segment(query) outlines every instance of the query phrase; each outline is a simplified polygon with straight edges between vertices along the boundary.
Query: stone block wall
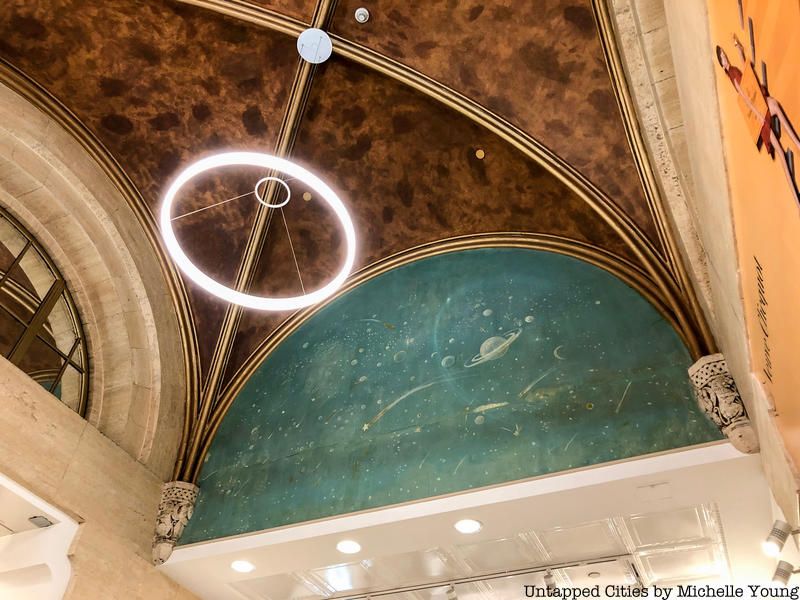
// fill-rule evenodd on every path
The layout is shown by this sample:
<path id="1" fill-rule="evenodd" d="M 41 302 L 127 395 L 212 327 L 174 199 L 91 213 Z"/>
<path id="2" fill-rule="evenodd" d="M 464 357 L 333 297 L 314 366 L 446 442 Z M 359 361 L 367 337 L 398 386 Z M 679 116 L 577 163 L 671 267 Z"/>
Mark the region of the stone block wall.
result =
<path id="1" fill-rule="evenodd" d="M 196 597 L 153 568 L 150 557 L 153 524 L 160 495 L 161 480 L 140 463 L 4 359 L 0 357 L 0 386 L 4 407 L 0 414 L 0 470 L 36 494 L 75 518 L 80 524 L 70 556 L 73 574 L 65 598 L 79 600 L 145 599 L 150 600 L 186 600 Z"/>

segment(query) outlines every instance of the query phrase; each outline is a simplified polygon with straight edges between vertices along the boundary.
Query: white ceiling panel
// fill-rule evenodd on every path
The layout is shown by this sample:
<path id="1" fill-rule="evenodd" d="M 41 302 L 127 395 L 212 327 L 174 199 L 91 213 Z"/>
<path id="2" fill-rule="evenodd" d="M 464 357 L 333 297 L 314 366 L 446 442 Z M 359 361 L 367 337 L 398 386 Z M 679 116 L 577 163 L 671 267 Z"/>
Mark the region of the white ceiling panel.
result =
<path id="1" fill-rule="evenodd" d="M 507 570 L 546 563 L 548 559 L 528 536 L 519 535 L 509 538 L 485 541 L 473 544 L 460 545 L 455 548 L 455 554 L 468 565 L 472 572 L 484 572 L 500 570 Z"/>
<path id="2" fill-rule="evenodd" d="M 461 584 L 455 586 L 458 600 L 495 600 L 496 597 L 499 600 L 500 596 L 493 597 L 488 594 L 486 586 L 481 582 L 477 583 Z M 436 597 L 435 600 L 446 600 L 446 595 Z"/>
<path id="3" fill-rule="evenodd" d="M 512 576 L 495 579 L 485 582 L 485 584 L 490 591 L 492 599 L 503 599 L 507 598 L 511 599 L 524 598 L 524 590 L 526 585 L 530 586 L 532 585 L 540 588 L 545 587 L 544 577 L 544 573 L 532 573 L 532 574 Z"/>
<path id="4" fill-rule="evenodd" d="M 448 586 L 440 586 L 428 590 L 424 590 L 406 593 L 386 595 L 381 597 L 380 600 L 447 600 L 447 592 Z"/>
<path id="5" fill-rule="evenodd" d="M 689 580 L 703 578 L 719 578 L 726 575 L 727 568 L 723 557 L 719 548 L 713 545 L 693 547 L 649 553 L 643 553 L 639 556 L 644 573 L 643 574 L 648 584 L 653 585 L 669 583 L 679 580 Z"/>
<path id="6" fill-rule="evenodd" d="M 444 551 L 436 549 L 426 551 L 406 553 L 364 561 L 364 563 L 375 578 L 385 582 L 391 588 L 400 587 L 431 580 L 438 581 L 466 574 L 456 565 L 456 561 L 449 557 Z"/>
<path id="7" fill-rule="evenodd" d="M 602 591 L 605 586 L 629 586 L 637 583 L 636 575 L 628 559 L 617 560 L 576 566 L 563 569 L 560 574 L 567 580 L 570 587 L 587 587 L 599 585 Z"/>
<path id="8" fill-rule="evenodd" d="M 714 534 L 715 524 L 707 522 L 705 511 L 699 506 L 676 510 L 659 512 L 632 516 L 626 520 L 633 541 L 637 548 L 644 548 L 661 545 L 674 545 L 680 543 L 708 541 Z"/>
<path id="9" fill-rule="evenodd" d="M 431 589 L 399 594 L 394 594 L 383 596 L 375 600 L 448 600 L 447 592 L 450 586 L 441 586 Z M 502 598 L 516 598 L 521 597 L 517 594 L 516 596 L 494 596 L 488 595 L 484 585 L 479 583 L 477 584 L 461 584 L 454 586 L 457 596 L 457 600 L 499 600 Z"/>
<path id="10" fill-rule="evenodd" d="M 250 600 L 323 600 L 326 596 L 322 594 L 312 592 L 303 582 L 291 575 L 281 575 L 264 577 L 235 582 L 230 584 L 232 588 Z"/>
<path id="11" fill-rule="evenodd" d="M 537 533 L 552 562 L 559 562 L 604 557 L 626 553 L 626 548 L 615 528 L 611 519 L 606 519 L 566 528 L 554 528 Z"/>
<path id="12" fill-rule="evenodd" d="M 367 565 L 361 562 L 356 562 L 329 566 L 309 571 L 310 577 L 322 588 L 326 587 L 334 593 L 351 592 L 362 590 L 385 588 L 389 583 L 377 577 L 375 573 L 371 572 Z"/>

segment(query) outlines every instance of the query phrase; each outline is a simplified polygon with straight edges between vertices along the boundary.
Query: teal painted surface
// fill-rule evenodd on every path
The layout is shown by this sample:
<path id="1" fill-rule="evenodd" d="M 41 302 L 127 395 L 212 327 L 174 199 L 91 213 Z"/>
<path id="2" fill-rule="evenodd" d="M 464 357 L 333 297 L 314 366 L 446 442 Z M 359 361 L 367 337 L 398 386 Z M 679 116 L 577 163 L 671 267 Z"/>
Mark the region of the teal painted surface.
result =
<path id="1" fill-rule="evenodd" d="M 60 382 L 55 388 L 52 393 L 56 398 L 61 399 L 61 384 Z M 51 381 L 44 381 L 39 383 L 45 390 L 50 391 L 50 388 L 53 382 Z"/>
<path id="2" fill-rule="evenodd" d="M 182 538 L 184 544 L 310 520 L 716 440 L 721 435 L 696 408 L 685 371 L 691 359 L 674 331 L 637 292 L 602 270 L 565 256 L 524 249 L 481 249 L 424 259 L 373 279 L 329 305 L 282 343 L 262 364 L 231 407 L 212 446 L 199 480 L 201 491 L 195 513 Z"/>

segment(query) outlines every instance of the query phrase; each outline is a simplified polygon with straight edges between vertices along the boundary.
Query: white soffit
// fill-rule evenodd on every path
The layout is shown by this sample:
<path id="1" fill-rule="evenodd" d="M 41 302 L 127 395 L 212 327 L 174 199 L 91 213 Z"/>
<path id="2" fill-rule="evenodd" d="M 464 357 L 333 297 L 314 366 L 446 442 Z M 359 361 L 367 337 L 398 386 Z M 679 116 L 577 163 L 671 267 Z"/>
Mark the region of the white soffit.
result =
<path id="1" fill-rule="evenodd" d="M 325 598 L 360 589 L 386 589 L 386 585 L 412 581 L 445 581 L 453 577 L 492 571 L 636 552 L 636 567 L 646 581 L 663 583 L 690 577 L 716 580 L 753 581 L 768 578 L 774 565 L 760 554 L 760 541 L 772 523 L 770 496 L 757 456 L 742 455 L 725 442 L 447 496 L 178 548 L 161 570 L 204 599 L 243 598 L 259 599 Z M 452 523 L 461 518 L 476 518 L 484 524 L 482 532 L 466 536 L 455 531 Z M 344 538 L 357 540 L 364 550 L 355 556 L 344 556 L 335 550 L 336 543 Z M 503 580 L 470 584 L 479 598 L 501 598 L 491 591 Z M 244 558 L 257 566 L 255 572 L 242 576 L 228 568 L 232 560 Z M 438 597 L 435 590 L 404 598 L 410 600 Z M 616 566 L 593 577 L 615 578 Z M 581 579 L 589 576 L 576 567 L 568 577 Z M 459 599 L 472 597 L 468 589 L 459 589 Z M 537 576 L 527 574 L 521 578 L 530 584 Z M 617 566 L 625 571 L 628 558 Z"/>

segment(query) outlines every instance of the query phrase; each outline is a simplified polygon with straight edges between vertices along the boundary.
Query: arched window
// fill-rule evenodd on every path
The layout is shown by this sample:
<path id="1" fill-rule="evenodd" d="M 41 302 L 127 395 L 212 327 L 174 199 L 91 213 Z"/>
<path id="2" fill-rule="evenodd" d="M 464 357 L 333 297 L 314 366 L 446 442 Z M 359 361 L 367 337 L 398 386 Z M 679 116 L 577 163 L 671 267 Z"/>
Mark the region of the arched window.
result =
<path id="1" fill-rule="evenodd" d="M 67 356 L 76 338 L 82 340 L 72 361 L 85 372 L 80 378 L 69 364 L 59 384 L 63 402 L 83 401 L 86 421 L 165 480 L 172 472 L 182 432 L 186 395 L 188 356 L 192 356 L 191 336 L 184 339 L 175 306 L 183 292 L 172 284 L 167 267 L 149 238 L 146 214 L 134 189 L 116 184 L 126 181 L 113 160 L 96 146 L 86 147 L 80 141 L 91 135 L 55 102 L 26 97 L 29 82 L 18 82 L 22 95 L 0 85 L 0 204 L 44 252 L 28 249 L 23 268 L 38 255 L 45 265 L 54 265 L 70 291 L 65 300 L 57 303 L 47 322 L 59 351 Z M 3 228 L 14 240 L 7 267 L 24 247 L 26 236 L 8 222 Z M 79 313 L 81 326 L 70 327 L 70 310 L 73 318 Z M 34 287 L 40 301 L 49 288 L 43 290 Z M 0 309 L 0 320 L 13 318 Z M 92 356 L 88 372 L 85 356 Z M 44 113 L 36 107 L 44 101 Z"/>
<path id="2" fill-rule="evenodd" d="M 88 360 L 86 340 L 78 313 L 63 277 L 51 259 L 32 235 L 4 209 L 0 208 L 0 351 L 2 355 L 83 417 L 86 409 L 88 390 Z"/>

